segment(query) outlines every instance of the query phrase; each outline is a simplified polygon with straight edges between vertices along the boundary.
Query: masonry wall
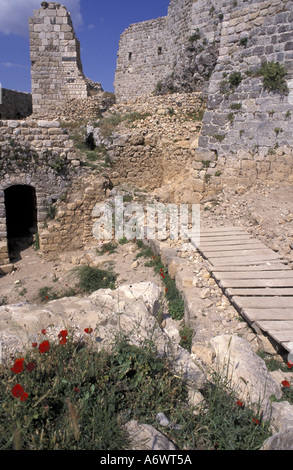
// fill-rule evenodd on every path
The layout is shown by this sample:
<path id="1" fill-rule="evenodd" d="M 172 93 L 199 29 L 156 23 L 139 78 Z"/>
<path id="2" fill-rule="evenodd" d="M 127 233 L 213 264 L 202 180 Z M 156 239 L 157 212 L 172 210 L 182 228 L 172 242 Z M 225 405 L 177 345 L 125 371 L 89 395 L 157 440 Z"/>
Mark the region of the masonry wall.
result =
<path id="1" fill-rule="evenodd" d="M 192 33 L 192 9 L 193 0 L 171 0 L 167 16 L 160 18 L 132 25 L 122 33 L 119 44 L 119 49 L 114 83 L 116 99 L 119 101 L 152 94 L 159 85 L 159 82 L 167 76 L 172 73 L 178 55 L 187 39 Z"/>
<path id="2" fill-rule="evenodd" d="M 29 19 L 30 39 L 31 74 L 33 106 L 33 112 L 35 116 L 47 116 L 54 113 L 56 105 L 60 105 L 67 100 L 73 98 L 85 99 L 89 94 L 89 87 L 83 72 L 80 55 L 80 45 L 74 30 L 70 14 L 64 7 L 57 3 L 49 2 L 43 8 L 34 11 L 34 17 Z"/>
<path id="3" fill-rule="evenodd" d="M 199 147 L 208 148 L 216 152 L 219 158 L 223 157 L 227 160 L 237 160 L 237 155 L 243 157 L 243 153 L 250 154 L 251 160 L 264 160 L 268 154 L 274 154 L 278 147 L 291 147 L 293 143 L 291 115 L 293 111 L 293 25 L 292 1 L 285 2 L 277 0 L 270 2 L 250 0 L 245 2 L 238 2 L 238 6 L 224 11 L 224 17 L 222 22 L 221 37 L 218 62 L 210 80 L 208 92 L 207 108 L 204 117 L 202 133 L 199 142 Z M 290 90 L 290 94 L 275 93 L 266 91 L 263 86 L 263 79 L 255 74 L 264 62 L 278 62 L 283 65 L 287 72 L 286 80 Z M 233 72 L 240 72 L 242 80 L 239 86 L 230 88 L 229 78 Z"/>
<path id="4" fill-rule="evenodd" d="M 36 190 L 37 204 L 37 219 L 40 230 L 47 218 L 48 207 L 58 200 L 70 185 L 75 169 L 80 166 L 67 131 L 61 127 L 59 121 L 40 121 L 27 119 L 23 121 L 15 120 L 0 120 L 0 265 L 9 263 L 7 240 L 6 218 L 4 192 L 8 188 L 15 185 L 26 185 L 31 186 Z"/>
<path id="5" fill-rule="evenodd" d="M 25 93 L 8 89 L 2 88 L 2 96 L 0 100 L 0 119 L 21 119 L 30 116 L 32 113 L 32 95 L 29 93 Z"/>

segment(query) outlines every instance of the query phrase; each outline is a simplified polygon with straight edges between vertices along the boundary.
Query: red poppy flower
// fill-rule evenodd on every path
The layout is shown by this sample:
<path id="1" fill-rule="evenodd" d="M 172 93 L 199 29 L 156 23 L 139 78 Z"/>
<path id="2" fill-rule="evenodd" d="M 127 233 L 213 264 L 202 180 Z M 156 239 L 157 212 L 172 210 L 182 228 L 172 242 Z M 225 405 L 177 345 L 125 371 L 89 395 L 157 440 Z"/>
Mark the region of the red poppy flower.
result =
<path id="1" fill-rule="evenodd" d="M 12 389 L 12 395 L 17 398 L 19 398 L 24 394 L 24 390 L 21 386 L 20 384 L 16 384 Z"/>
<path id="2" fill-rule="evenodd" d="M 293 367 L 293 362 L 288 361 L 287 364 L 288 367 L 291 368 Z"/>
<path id="3" fill-rule="evenodd" d="M 22 392 L 24 393 L 20 396 L 20 400 L 22 401 L 26 401 L 28 397 L 28 393 L 26 392 Z"/>
<path id="4" fill-rule="evenodd" d="M 35 341 L 33 344 L 32 342 L 32 347 L 35 348 L 37 347 L 37 343 Z"/>
<path id="5" fill-rule="evenodd" d="M 60 339 L 60 343 L 61 345 L 65 345 L 67 342 L 67 341 L 66 337 L 63 337 Z"/>
<path id="6" fill-rule="evenodd" d="M 28 372 L 32 372 L 30 371 L 34 370 L 35 366 L 34 362 L 31 362 L 27 364 L 26 369 Z"/>
<path id="7" fill-rule="evenodd" d="M 21 373 L 23 370 L 23 366 L 24 358 L 20 358 L 22 359 L 17 359 L 14 364 L 12 368 L 11 367 L 11 371 L 12 371 L 17 374 Z"/>
<path id="8" fill-rule="evenodd" d="M 68 331 L 66 330 L 62 330 L 58 335 L 59 339 L 60 338 L 68 336 Z"/>
<path id="9" fill-rule="evenodd" d="M 45 299 L 48 300 L 48 296 L 46 296 Z"/>
<path id="10" fill-rule="evenodd" d="M 243 407 L 244 403 L 242 401 L 238 400 L 237 400 L 236 404 L 237 402 L 237 406 L 242 407 Z"/>
<path id="11" fill-rule="evenodd" d="M 258 419 L 254 418 L 253 417 L 253 422 L 258 425 L 260 425 L 260 421 Z"/>
<path id="12" fill-rule="evenodd" d="M 186 336 L 182 336 L 181 339 L 185 341 L 187 339 Z"/>
<path id="13" fill-rule="evenodd" d="M 46 341 L 42 342 L 39 346 L 39 351 L 42 353 L 44 353 L 48 351 L 49 349 L 50 351 L 50 345 L 48 341 Z"/>
<path id="14" fill-rule="evenodd" d="M 74 391 L 77 393 L 79 393 L 79 389 L 76 387 L 74 387 Z"/>
<path id="15" fill-rule="evenodd" d="M 42 329 L 41 332 L 43 335 L 46 335 L 46 330 L 44 329 Z M 47 298 L 47 297 L 46 296 L 46 298 Z"/>
<path id="16" fill-rule="evenodd" d="M 290 387 L 290 383 L 286 380 L 285 380 L 281 382 L 282 386 L 285 387 Z"/>
<path id="17" fill-rule="evenodd" d="M 166 293 L 168 290 L 168 288 L 166 288 L 165 291 Z"/>
<path id="18" fill-rule="evenodd" d="M 88 334 L 92 333 L 93 329 L 91 328 L 85 328 L 84 331 Z"/>

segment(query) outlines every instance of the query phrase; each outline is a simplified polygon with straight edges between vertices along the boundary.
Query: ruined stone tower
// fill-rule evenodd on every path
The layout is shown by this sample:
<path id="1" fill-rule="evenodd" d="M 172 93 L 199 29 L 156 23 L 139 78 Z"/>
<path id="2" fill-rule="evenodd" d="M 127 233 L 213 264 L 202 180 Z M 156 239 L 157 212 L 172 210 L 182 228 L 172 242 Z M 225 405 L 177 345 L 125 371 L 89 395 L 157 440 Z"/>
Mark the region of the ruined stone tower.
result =
<path id="1" fill-rule="evenodd" d="M 50 114 L 57 104 L 60 105 L 67 100 L 72 98 L 85 99 L 89 94 L 89 86 L 86 78 L 84 75 L 80 55 L 80 44 L 76 36 L 73 26 L 70 14 L 65 7 L 53 2 L 42 2 L 42 8 L 34 11 L 34 16 L 29 19 L 30 39 L 31 77 L 33 111 L 34 115 L 42 116 Z"/>

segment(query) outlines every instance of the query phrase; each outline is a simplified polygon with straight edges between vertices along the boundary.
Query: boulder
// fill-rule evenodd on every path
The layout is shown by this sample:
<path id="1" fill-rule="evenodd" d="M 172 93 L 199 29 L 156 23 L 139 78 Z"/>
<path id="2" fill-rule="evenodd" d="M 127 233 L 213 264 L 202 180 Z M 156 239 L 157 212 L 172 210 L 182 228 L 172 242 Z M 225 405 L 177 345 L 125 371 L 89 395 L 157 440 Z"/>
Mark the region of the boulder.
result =
<path id="1" fill-rule="evenodd" d="M 172 442 L 165 436 L 151 425 L 140 423 L 136 420 L 132 420 L 126 423 L 125 427 L 132 441 L 132 449 L 135 450 L 166 450 L 173 451 L 177 449 Z"/>
<path id="2" fill-rule="evenodd" d="M 282 395 L 279 385 L 274 381 L 269 372 L 264 361 L 254 352 L 249 342 L 241 337 L 228 335 L 222 335 L 212 338 L 210 342 L 215 351 L 216 357 L 214 363 L 219 374 L 229 379 L 242 400 L 257 404 L 259 404 L 262 410 L 267 413 L 270 408 L 270 397 L 273 395 L 279 399 Z"/>

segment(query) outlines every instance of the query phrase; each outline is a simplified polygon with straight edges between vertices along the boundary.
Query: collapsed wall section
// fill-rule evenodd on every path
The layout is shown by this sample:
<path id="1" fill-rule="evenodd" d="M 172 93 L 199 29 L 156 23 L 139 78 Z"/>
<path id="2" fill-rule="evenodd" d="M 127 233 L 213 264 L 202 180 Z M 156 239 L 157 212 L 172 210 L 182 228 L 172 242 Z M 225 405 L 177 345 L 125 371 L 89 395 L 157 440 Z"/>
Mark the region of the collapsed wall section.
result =
<path id="1" fill-rule="evenodd" d="M 80 54 L 80 45 L 74 30 L 70 14 L 65 7 L 57 3 L 49 2 L 42 2 L 43 7 L 39 10 L 35 10 L 33 18 L 29 18 L 30 40 L 31 74 L 33 109 L 34 116 L 47 116 L 54 113 L 55 107 L 72 98 L 85 99 L 89 96 L 89 86 L 83 72 Z"/>

